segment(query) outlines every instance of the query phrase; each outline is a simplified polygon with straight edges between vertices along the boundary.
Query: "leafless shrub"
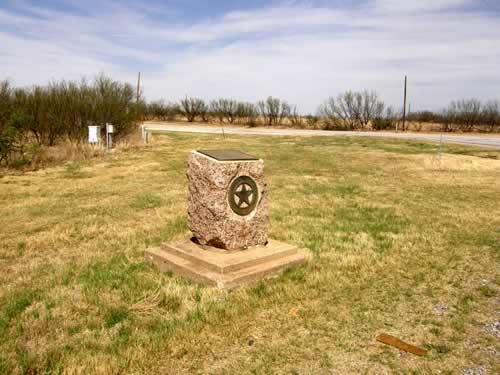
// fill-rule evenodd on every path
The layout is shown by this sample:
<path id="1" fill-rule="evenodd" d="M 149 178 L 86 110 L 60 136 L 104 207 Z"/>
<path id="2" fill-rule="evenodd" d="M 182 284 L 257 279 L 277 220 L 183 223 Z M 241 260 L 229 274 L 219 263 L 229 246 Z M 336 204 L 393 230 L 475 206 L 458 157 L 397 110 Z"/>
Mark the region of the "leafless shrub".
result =
<path id="1" fill-rule="evenodd" d="M 481 115 L 482 119 L 482 130 L 493 132 L 496 128 L 500 126 L 500 102 L 495 100 L 496 101 L 489 101 L 483 106 Z"/>
<path id="2" fill-rule="evenodd" d="M 300 127 L 304 127 L 304 120 L 302 116 L 298 113 L 297 108 L 294 104 L 291 108 L 290 113 L 288 119 L 292 126 L 302 128 Z"/>
<path id="3" fill-rule="evenodd" d="M 179 113 L 179 109 L 177 104 L 173 103 L 166 103 L 161 100 L 149 103 L 145 107 L 145 115 L 146 119 L 150 120 L 154 120 L 171 121 L 175 120 L 175 116 Z"/>
<path id="4" fill-rule="evenodd" d="M 225 99 L 221 98 L 210 103 L 210 112 L 219 119 L 220 123 L 225 121 L 231 124 L 235 121 L 238 115 L 238 104 L 239 104 L 236 100 L 230 99 Z"/>
<path id="5" fill-rule="evenodd" d="M 288 103 L 277 98 L 274 98 L 270 96 L 264 101 L 260 101 L 257 103 L 257 107 L 260 114 L 264 119 L 268 125 L 282 125 L 282 120 L 290 115 L 291 109 L 290 105 Z"/>
<path id="6" fill-rule="evenodd" d="M 305 116 L 305 121 L 307 125 L 307 127 L 312 128 L 316 128 L 319 122 L 319 117 L 311 114 L 309 114 Z"/>
<path id="7" fill-rule="evenodd" d="M 322 128 L 325 130 L 338 130 L 345 129 L 346 123 L 342 121 L 341 117 L 337 115 L 338 108 L 334 99 L 335 98 L 329 97 L 318 109 L 318 116 L 322 122 Z"/>
<path id="8" fill-rule="evenodd" d="M 225 100 L 223 99 L 217 99 L 219 100 L 214 100 L 210 102 L 209 108 L 211 115 L 217 119 L 220 123 L 223 123 L 225 118 L 220 101 Z"/>
<path id="9" fill-rule="evenodd" d="M 179 110 L 180 114 L 187 118 L 187 122 L 193 122 L 197 117 L 201 117 L 203 120 L 207 119 L 208 107 L 203 100 L 198 98 L 187 97 L 180 101 Z"/>
<path id="10" fill-rule="evenodd" d="M 364 91 L 364 92 L 356 94 L 357 100 L 356 98 L 357 104 L 361 106 L 361 114 L 360 118 L 362 129 L 366 129 L 372 120 L 378 117 L 384 116 L 385 104 L 381 101 L 376 93 L 372 91 L 373 92 Z M 393 111 L 391 108 L 388 112 L 386 110 L 386 119 L 392 119 Z"/>
<path id="11" fill-rule="evenodd" d="M 440 115 L 431 111 L 427 110 L 422 110 L 424 111 L 417 111 L 407 115 L 406 119 L 409 121 L 420 122 L 438 122 L 442 119 L 440 119 Z"/>
<path id="12" fill-rule="evenodd" d="M 397 129 L 401 118 L 401 114 L 396 112 L 392 107 L 387 107 L 383 114 L 379 114 L 371 120 L 372 130 L 392 130 Z"/>
<path id="13" fill-rule="evenodd" d="M 257 122 L 258 112 L 256 107 L 253 103 L 243 102 L 239 102 L 237 106 L 236 115 L 240 123 L 250 126 L 256 126 Z"/>
<path id="14" fill-rule="evenodd" d="M 318 112 L 323 121 L 325 129 L 345 129 L 349 130 L 360 129 L 367 129 L 373 119 L 382 117 L 384 112 L 385 106 L 376 93 L 365 90 L 362 92 L 355 92 L 349 91 L 338 95 L 336 99 L 331 97 L 319 107 Z"/>
<path id="15" fill-rule="evenodd" d="M 477 125 L 481 122 L 481 114 L 482 106 L 480 101 L 476 99 L 464 99 L 456 101 L 452 101 L 449 107 L 449 113 L 452 118 L 454 123 L 458 125 L 459 129 L 466 131 L 470 131 Z"/>
<path id="16" fill-rule="evenodd" d="M 208 122 L 210 121 L 210 117 L 209 106 L 205 104 L 205 105 L 200 108 L 200 117 L 203 122 Z"/>

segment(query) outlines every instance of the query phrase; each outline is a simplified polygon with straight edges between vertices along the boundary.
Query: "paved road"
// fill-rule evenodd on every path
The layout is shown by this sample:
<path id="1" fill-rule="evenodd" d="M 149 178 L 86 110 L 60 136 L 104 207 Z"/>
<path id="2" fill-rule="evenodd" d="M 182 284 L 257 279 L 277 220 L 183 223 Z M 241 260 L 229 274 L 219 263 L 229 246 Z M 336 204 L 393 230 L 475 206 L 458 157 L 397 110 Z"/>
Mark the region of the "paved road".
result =
<path id="1" fill-rule="evenodd" d="M 440 134 L 397 133 L 391 132 L 370 132 L 348 131 L 332 131 L 318 130 L 296 129 L 282 129 L 258 127 L 256 128 L 232 127 L 224 127 L 224 134 L 251 135 L 294 136 L 358 136 L 387 138 L 406 139 L 433 142 L 440 142 Z M 187 124 L 173 123 L 147 122 L 144 125 L 147 130 L 153 133 L 170 132 L 185 132 L 200 133 L 221 134 L 223 128 L 212 125 Z M 500 136 L 494 135 L 456 135 L 442 134 L 442 142 L 446 143 L 477 146 L 500 149 Z"/>

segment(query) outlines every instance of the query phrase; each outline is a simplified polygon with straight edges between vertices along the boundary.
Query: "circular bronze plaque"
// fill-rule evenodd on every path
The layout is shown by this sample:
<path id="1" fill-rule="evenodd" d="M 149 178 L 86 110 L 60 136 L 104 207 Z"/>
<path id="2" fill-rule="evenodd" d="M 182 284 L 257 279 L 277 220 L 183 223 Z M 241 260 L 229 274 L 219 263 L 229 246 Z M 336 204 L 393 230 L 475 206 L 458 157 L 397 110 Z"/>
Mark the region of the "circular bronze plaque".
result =
<path id="1" fill-rule="evenodd" d="M 247 215 L 255 209 L 258 199 L 258 189 L 254 180 L 248 176 L 241 176 L 234 179 L 229 188 L 228 197 L 230 207 L 235 213 L 241 216 Z"/>

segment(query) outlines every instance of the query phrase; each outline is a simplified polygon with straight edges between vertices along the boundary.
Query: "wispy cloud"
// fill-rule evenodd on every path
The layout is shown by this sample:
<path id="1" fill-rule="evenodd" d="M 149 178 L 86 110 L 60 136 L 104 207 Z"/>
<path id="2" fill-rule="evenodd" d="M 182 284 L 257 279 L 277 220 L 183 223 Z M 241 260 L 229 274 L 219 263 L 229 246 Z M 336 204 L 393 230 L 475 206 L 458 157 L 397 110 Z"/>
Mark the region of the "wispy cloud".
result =
<path id="1" fill-rule="evenodd" d="M 314 111 L 319 103 L 327 97 L 347 89 L 376 89 L 391 104 L 400 105 L 402 75 L 408 74 L 410 81 L 410 97 L 414 108 L 440 108 L 453 98 L 474 96 L 482 98 L 499 97 L 500 35 L 499 16 L 484 7 L 475 8 L 476 0 L 422 0 L 418 1 L 368 0 L 348 5 L 343 2 L 287 2 L 246 10 L 235 10 L 208 17 L 181 19 L 182 9 L 155 4 L 151 8 L 118 2 L 88 5 L 83 10 L 77 1 L 72 9 L 25 4 L 0 10 L 0 72 L 18 84 L 43 83 L 53 78 L 75 79 L 103 72 L 116 78 L 132 81 L 139 69 L 143 72 L 144 90 L 149 99 L 165 98 L 173 101 L 187 94 L 211 99 L 220 96 L 229 96 L 247 100 L 255 100 L 270 95 L 279 96 L 297 104 L 304 111 Z"/>

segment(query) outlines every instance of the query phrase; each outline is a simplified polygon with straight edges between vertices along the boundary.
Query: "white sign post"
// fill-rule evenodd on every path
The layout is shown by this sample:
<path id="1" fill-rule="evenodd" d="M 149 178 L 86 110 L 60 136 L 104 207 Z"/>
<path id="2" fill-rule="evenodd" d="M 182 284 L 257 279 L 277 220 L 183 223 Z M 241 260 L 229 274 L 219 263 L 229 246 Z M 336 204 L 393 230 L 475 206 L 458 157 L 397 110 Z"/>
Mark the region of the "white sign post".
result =
<path id="1" fill-rule="evenodd" d="M 112 142 L 112 135 L 114 132 L 114 128 L 112 124 L 106 123 L 106 135 L 107 145 L 107 149 L 111 149 L 113 145 Z"/>
<path id="2" fill-rule="evenodd" d="M 100 142 L 100 126 L 88 126 L 88 140 L 89 144 L 99 144 Z"/>
<path id="3" fill-rule="evenodd" d="M 148 133 L 145 125 L 141 125 L 141 137 L 144 144 L 147 144 L 148 142 Z"/>

